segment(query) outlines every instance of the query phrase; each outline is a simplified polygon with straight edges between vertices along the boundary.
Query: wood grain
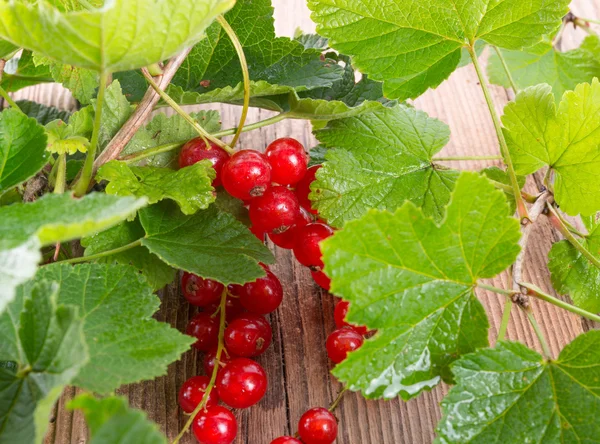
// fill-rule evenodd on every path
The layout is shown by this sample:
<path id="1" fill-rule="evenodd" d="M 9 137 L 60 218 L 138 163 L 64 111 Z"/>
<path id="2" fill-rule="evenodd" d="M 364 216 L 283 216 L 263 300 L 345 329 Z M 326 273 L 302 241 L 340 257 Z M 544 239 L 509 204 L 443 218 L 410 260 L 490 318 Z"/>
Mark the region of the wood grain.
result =
<path id="1" fill-rule="evenodd" d="M 265 398 L 256 407 L 236 413 L 239 423 L 238 444 L 267 444 L 278 435 L 294 433 L 300 415 L 309 407 L 329 405 L 341 387 L 328 372 L 330 365 L 324 351 L 325 338 L 334 328 L 333 315 L 334 297 L 321 290 L 313 283 L 308 270 L 297 263 L 289 252 L 270 245 L 277 259 L 273 270 L 279 277 L 285 289 L 284 303 L 270 318 L 274 333 L 273 345 L 258 360 L 268 372 L 270 388 Z M 347 394 L 337 412 L 341 428 L 337 444 L 365 444 L 428 443 L 433 440 L 435 426 L 440 416 L 439 403 L 448 388 L 441 386 L 411 401 L 366 401 L 357 394 Z M 442 155 L 492 155 L 498 153 L 498 146 L 491 120 L 473 68 L 468 66 L 460 69 L 436 90 L 429 91 L 414 102 L 415 106 L 448 123 L 452 136 Z M 158 423 L 171 440 L 187 420 L 177 407 L 176 394 L 184 380 L 201 372 L 201 355 L 191 350 L 169 368 L 168 374 L 155 380 L 124 387 L 118 391 L 129 398 L 132 406 L 146 410 L 150 418 Z M 593 327 L 592 323 L 542 302 L 532 301 L 536 317 L 548 339 L 552 352 L 556 356 L 562 347 L 583 331 Z M 551 244 L 559 238 L 542 216 L 531 236 L 524 273 L 526 279 L 554 295 L 547 268 L 547 256 Z M 57 405 L 46 443 L 71 444 L 88 442 L 82 414 L 67 411 L 66 404 L 76 393 L 76 389 L 68 388 Z M 283 136 L 296 137 L 308 148 L 316 143 L 308 123 L 301 121 L 285 121 L 273 126 L 243 134 L 240 144 L 242 148 L 264 149 L 271 140 Z M 307 31 L 314 31 L 304 0 L 275 0 L 277 33 L 290 36 L 298 26 Z M 177 282 L 162 292 L 162 306 L 157 318 L 183 330 L 195 311 L 182 301 Z M 57 84 L 26 88 L 14 96 L 70 109 L 76 104 L 67 92 Z M 514 308 L 507 338 L 521 341 L 539 350 L 539 346 L 524 316 Z M 490 340 L 494 341 L 501 318 L 504 300 L 495 294 L 480 290 L 478 294 L 490 317 Z M 577 14 L 588 17 L 600 17 L 599 2 L 577 0 L 572 7 Z M 222 112 L 223 127 L 235 126 L 239 117 L 239 107 L 212 106 Z M 513 94 L 501 88 L 492 87 L 495 105 L 499 113 Z M 568 29 L 562 43 L 566 49 L 572 47 L 585 35 L 582 31 Z M 476 169 L 495 164 L 491 162 L 460 161 L 451 165 L 463 169 Z M 248 122 L 264 119 L 274 114 L 263 110 L 251 110 Z M 490 282 L 498 287 L 509 288 L 508 276 L 504 273 Z M 532 193 L 540 183 L 537 177 L 526 185 Z M 189 435 L 181 442 L 194 443 L 194 439 Z"/>

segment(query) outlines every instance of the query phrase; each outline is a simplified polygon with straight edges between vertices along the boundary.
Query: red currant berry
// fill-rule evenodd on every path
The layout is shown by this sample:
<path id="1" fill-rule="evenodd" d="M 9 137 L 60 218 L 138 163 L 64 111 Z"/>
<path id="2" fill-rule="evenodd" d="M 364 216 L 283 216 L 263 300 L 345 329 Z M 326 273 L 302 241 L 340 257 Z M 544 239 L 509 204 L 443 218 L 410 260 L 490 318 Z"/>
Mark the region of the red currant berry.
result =
<path id="1" fill-rule="evenodd" d="M 300 207 L 297 199 L 294 193 L 288 189 L 282 186 L 275 186 L 266 191 L 263 195 L 254 199 L 250 204 L 249 213 L 250 219 L 253 225 L 267 232 L 283 233 L 296 223 L 295 222 L 300 213 Z"/>
<path id="2" fill-rule="evenodd" d="M 282 301 L 283 297 L 283 289 L 279 280 L 268 268 L 266 271 L 267 275 L 252 282 L 245 284 L 240 295 L 240 303 L 250 312 L 258 314 L 267 314 L 272 312 L 278 308 Z"/>
<path id="3" fill-rule="evenodd" d="M 206 351 L 217 345 L 218 341 L 219 325 L 218 317 L 212 317 L 210 313 L 202 312 L 195 315 L 189 322 L 185 333 L 198 339 L 194 345 L 195 348 L 202 351 Z"/>
<path id="4" fill-rule="evenodd" d="M 213 303 L 220 300 L 224 288 L 223 284 L 213 280 L 205 279 L 191 273 L 184 272 L 182 276 L 182 287 L 183 295 L 190 304 L 202 307 Z"/>
<path id="5" fill-rule="evenodd" d="M 214 369 L 217 349 L 215 347 L 208 351 L 205 355 L 203 359 L 203 367 L 206 375 L 211 376 Z M 220 361 L 220 366 L 227 364 L 231 359 L 226 349 L 223 349 L 220 358 L 219 363 Z"/>
<path id="6" fill-rule="evenodd" d="M 266 392 L 268 386 L 266 373 L 262 367 L 256 362 L 246 358 L 236 358 L 232 360 L 219 372 L 216 384 L 217 390 L 222 401 L 233 408 L 247 408 L 259 402 L 263 397 Z"/>
<path id="7" fill-rule="evenodd" d="M 302 144 L 293 138 L 280 138 L 271 143 L 266 149 L 265 154 L 272 169 L 272 181 L 281 185 L 293 185 L 302 179 L 307 172 L 308 157 Z"/>
<path id="8" fill-rule="evenodd" d="M 234 153 L 223 166 L 221 172 L 221 179 L 224 187 L 229 194 L 239 199 L 246 200 L 260 196 L 270 187 L 271 181 L 271 168 L 264 155 L 258 151 L 252 150 L 245 150 Z"/>
<path id="9" fill-rule="evenodd" d="M 227 296 L 226 303 L 226 321 L 230 322 L 245 312 L 245 308 L 241 305 L 239 297 Z M 216 312 L 219 308 L 219 301 L 203 308 L 206 312 L 212 314 Z M 216 317 L 218 318 L 218 314 Z"/>
<path id="10" fill-rule="evenodd" d="M 301 444 L 303 443 L 299 440 L 293 437 L 287 436 L 284 436 L 276 438 L 269 444 Z"/>
<path id="11" fill-rule="evenodd" d="M 365 335 L 368 331 L 367 327 L 363 326 L 357 326 L 349 323 L 345 320 L 347 313 L 349 309 L 350 303 L 346 301 L 340 300 L 336 305 L 334 311 L 334 319 L 336 327 L 340 329 L 344 327 L 348 327 L 353 329 L 361 335 Z"/>
<path id="12" fill-rule="evenodd" d="M 337 436 L 338 428 L 337 421 L 334 415 L 325 408 L 314 408 L 305 412 L 300 419 L 298 426 L 298 431 L 303 443 L 308 444 L 330 444 L 334 442 Z"/>
<path id="13" fill-rule="evenodd" d="M 249 229 L 256 238 L 262 242 L 264 242 L 264 237 L 265 233 L 263 229 L 260 227 L 253 225 L 249 227 Z"/>
<path id="14" fill-rule="evenodd" d="M 301 264 L 309 267 L 314 271 L 320 271 L 324 265 L 322 259 L 321 250 L 319 244 L 321 241 L 331 236 L 334 232 L 332 228 L 325 224 L 319 223 L 310 223 L 300 229 L 293 249 L 295 257 Z"/>
<path id="15" fill-rule="evenodd" d="M 184 412 L 188 413 L 192 413 L 201 401 L 205 393 L 206 387 L 208 386 L 210 379 L 205 376 L 195 376 L 188 379 L 181 387 L 178 396 L 178 402 Z M 211 390 L 206 406 L 209 407 L 218 403 L 219 399 L 216 390 Z"/>
<path id="16" fill-rule="evenodd" d="M 298 182 L 295 188 L 295 192 L 301 206 L 311 213 L 316 214 L 319 212 L 311 207 L 311 202 L 308 197 L 311 191 L 310 189 L 310 185 L 315 179 L 315 175 L 317 171 L 322 165 L 316 165 L 309 168 L 308 169 L 305 175 L 300 182 Z"/>
<path id="17" fill-rule="evenodd" d="M 356 350 L 362 346 L 364 339 L 362 335 L 352 328 L 345 327 L 334 331 L 327 337 L 326 344 L 327 354 L 332 361 L 337 364 L 345 360 L 349 352 Z"/>
<path id="18" fill-rule="evenodd" d="M 249 313 L 239 317 L 231 322 L 228 326 L 225 331 L 224 341 L 227 348 L 233 355 L 243 357 L 251 357 L 260 355 L 267 349 L 271 342 L 272 338 L 272 330 L 267 320 L 261 316 Z"/>
<path id="19" fill-rule="evenodd" d="M 312 222 L 312 218 L 310 214 L 304 208 L 300 207 L 300 212 L 294 223 L 294 225 L 284 232 L 279 234 L 273 233 L 269 233 L 268 235 L 271 241 L 276 245 L 281 248 L 288 249 L 292 249 L 294 245 L 298 233 L 298 229 Z"/>
<path id="20" fill-rule="evenodd" d="M 216 177 L 211 184 L 215 187 L 221 185 L 221 171 L 223 166 L 229 159 L 229 154 L 222 148 L 211 142 L 207 146 L 202 138 L 196 138 L 187 142 L 182 148 L 179 154 L 179 167 L 182 168 L 192 165 L 202 160 L 210 160 L 216 172 Z"/>
<path id="21" fill-rule="evenodd" d="M 233 413 L 226 408 L 221 406 L 216 405 L 210 407 L 205 410 L 201 410 L 194 419 L 192 426 L 193 433 L 200 444 L 230 444 L 234 441 L 237 434 L 237 422 Z"/>
<path id="22" fill-rule="evenodd" d="M 311 271 L 311 275 L 312 275 L 314 281 L 321 287 L 327 291 L 331 290 L 330 289 L 331 279 L 322 271 Z"/>

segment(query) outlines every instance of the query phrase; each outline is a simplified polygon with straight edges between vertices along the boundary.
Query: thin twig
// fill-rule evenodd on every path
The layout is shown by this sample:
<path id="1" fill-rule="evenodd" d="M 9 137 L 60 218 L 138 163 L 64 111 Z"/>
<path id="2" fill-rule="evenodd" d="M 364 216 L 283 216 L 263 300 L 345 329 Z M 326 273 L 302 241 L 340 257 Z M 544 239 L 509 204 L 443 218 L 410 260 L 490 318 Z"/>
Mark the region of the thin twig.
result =
<path id="1" fill-rule="evenodd" d="M 499 48 L 497 46 L 493 46 L 494 49 L 500 61 L 514 94 L 516 95 L 518 91 L 518 89 L 514 80 L 511 73 L 507 63 Z"/>
<path id="2" fill-rule="evenodd" d="M 567 303 L 559 299 L 544 292 L 538 287 L 532 284 L 521 281 L 520 285 L 524 294 L 535 297 L 550 303 L 556 306 L 586 318 L 596 322 L 600 322 L 600 316 L 589 312 L 578 307 Z"/>

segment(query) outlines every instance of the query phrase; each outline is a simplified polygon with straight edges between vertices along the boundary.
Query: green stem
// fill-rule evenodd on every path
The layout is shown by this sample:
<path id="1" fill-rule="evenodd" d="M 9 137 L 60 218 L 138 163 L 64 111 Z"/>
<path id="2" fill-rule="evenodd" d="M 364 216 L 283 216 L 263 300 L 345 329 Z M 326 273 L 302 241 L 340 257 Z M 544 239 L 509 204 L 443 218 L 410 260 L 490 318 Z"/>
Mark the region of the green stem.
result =
<path id="1" fill-rule="evenodd" d="M 66 152 L 59 155 L 57 162 L 57 169 L 55 181 L 54 193 L 60 194 L 64 193 L 66 185 Z"/>
<path id="2" fill-rule="evenodd" d="M 338 394 L 336 398 L 329 408 L 329 412 L 333 412 L 339 405 L 342 399 L 344 394 L 348 391 L 348 387 L 344 387 Z"/>
<path id="3" fill-rule="evenodd" d="M 102 72 L 100 76 L 100 80 L 97 98 L 96 102 L 95 115 L 92 135 L 86 158 L 79 178 L 75 184 L 74 189 L 76 196 L 80 197 L 86 194 L 92 177 L 93 165 L 96 155 L 102 118 L 104 100 L 105 92 L 109 76 L 106 72 Z"/>
<path id="4" fill-rule="evenodd" d="M 500 294 L 510 296 L 516 293 L 517 293 L 517 291 L 511 290 L 507 290 L 496 287 L 478 282 L 477 285 L 480 288 Z"/>
<path id="5" fill-rule="evenodd" d="M 150 85 L 167 104 L 190 124 L 199 134 L 203 138 L 209 140 L 218 146 L 224 149 L 231 154 L 235 151 L 232 149 L 223 142 L 210 134 L 194 119 L 187 113 L 164 91 L 156 83 L 146 69 L 142 69 L 142 73 Z"/>
<path id="6" fill-rule="evenodd" d="M 452 161 L 475 160 L 503 160 L 502 156 L 492 155 L 488 156 L 461 156 L 439 157 L 435 157 L 431 160 L 436 161 Z"/>
<path id="7" fill-rule="evenodd" d="M 269 118 L 250 124 L 244 126 L 241 130 L 241 132 L 246 132 L 270 125 L 271 125 L 286 119 L 287 115 L 285 113 L 281 113 Z M 235 134 L 238 131 L 239 127 L 235 127 L 237 128 L 233 128 L 212 133 L 213 137 L 221 137 Z"/>
<path id="8" fill-rule="evenodd" d="M 20 108 L 16 103 L 2 87 L 0 85 L 0 96 L 3 97 L 10 106 L 15 109 L 22 112 Z"/>
<path id="9" fill-rule="evenodd" d="M 501 341 L 504 340 L 510 318 L 511 311 L 513 304 L 511 297 L 507 295 L 503 311 L 503 314 L 497 337 L 497 341 Z"/>
<path id="10" fill-rule="evenodd" d="M 538 324 L 531 310 L 525 310 L 528 319 L 541 345 L 544 355 L 547 359 L 551 359 L 552 355 L 549 347 L 545 337 Z"/>
<path id="11" fill-rule="evenodd" d="M 246 59 L 243 48 L 235 32 L 228 23 L 223 16 L 220 16 L 216 19 L 228 35 L 233 44 L 238 56 L 242 70 L 243 77 L 244 95 L 243 106 L 237 130 L 234 137 L 231 142 L 231 146 L 234 147 L 239 139 L 247 117 L 250 99 L 250 77 Z"/>
<path id="12" fill-rule="evenodd" d="M 215 358 L 215 364 L 212 372 L 211 377 L 201 401 L 191 414 L 183 428 L 171 444 L 177 444 L 189 429 L 198 413 L 206 406 L 211 392 L 215 385 L 217 376 L 219 369 L 219 362 L 224 349 L 224 337 L 226 318 L 227 289 L 225 288 L 222 293 L 219 308 L 220 315 L 219 326 L 218 343 Z"/>
<path id="13" fill-rule="evenodd" d="M 518 90 L 511 73 L 509 69 L 505 59 L 500 50 L 497 46 L 493 46 L 494 49 L 501 63 L 513 91 L 515 95 L 517 94 Z"/>
<path id="14" fill-rule="evenodd" d="M 502 126 L 498 115 L 495 110 L 491 94 L 487 86 L 487 82 L 473 47 L 471 44 L 467 49 L 471 57 L 475 69 L 492 119 L 499 143 L 501 152 L 507 167 L 507 171 L 516 203 L 517 211 L 522 222 L 528 219 L 528 212 L 521 195 L 521 191 L 507 145 L 502 130 Z"/>
<path id="15" fill-rule="evenodd" d="M 498 182 L 488 178 L 494 185 L 495 187 L 503 190 L 509 193 L 512 193 L 512 187 L 509 185 Z M 530 203 L 534 203 L 538 200 L 538 196 L 532 195 L 523 191 L 521 191 L 521 195 L 526 202 Z"/>
<path id="16" fill-rule="evenodd" d="M 555 211 L 555 215 L 559 218 L 563 225 L 572 233 L 580 237 L 585 238 L 588 236 L 580 231 L 564 218 L 560 211 Z"/>
<path id="17" fill-rule="evenodd" d="M 134 153 L 119 159 L 119 160 L 123 161 L 128 164 L 135 163 L 143 159 L 176 149 L 182 146 L 182 142 L 175 142 L 177 143 L 172 143 L 161 145 Z"/>
<path id="18" fill-rule="evenodd" d="M 585 22 L 596 24 L 600 24 L 600 20 L 596 19 L 592 19 L 580 17 L 578 17 L 576 18 Z"/>
<path id="19" fill-rule="evenodd" d="M 576 27 L 583 30 L 590 35 L 596 35 L 596 34 L 585 20 L 580 18 L 575 18 L 573 21 Z"/>
<path id="20" fill-rule="evenodd" d="M 141 245 L 142 239 L 138 239 L 138 240 L 117 248 L 92 255 L 73 258 L 61 261 L 57 261 L 60 263 L 71 264 L 91 261 L 119 253 L 136 247 Z"/>
<path id="21" fill-rule="evenodd" d="M 534 285 L 529 283 L 519 283 L 519 285 L 527 290 L 527 295 L 533 296 L 539 299 L 543 300 L 561 308 L 586 318 L 596 322 L 600 322 L 600 316 L 589 312 L 573 305 L 567 303 L 544 292 L 540 289 Z"/>
<path id="22" fill-rule="evenodd" d="M 38 83 L 53 83 L 55 79 L 43 77 L 30 76 L 19 74 L 12 74 L 4 73 L 3 78 L 9 80 L 7 81 L 13 80 L 32 81 Z"/>

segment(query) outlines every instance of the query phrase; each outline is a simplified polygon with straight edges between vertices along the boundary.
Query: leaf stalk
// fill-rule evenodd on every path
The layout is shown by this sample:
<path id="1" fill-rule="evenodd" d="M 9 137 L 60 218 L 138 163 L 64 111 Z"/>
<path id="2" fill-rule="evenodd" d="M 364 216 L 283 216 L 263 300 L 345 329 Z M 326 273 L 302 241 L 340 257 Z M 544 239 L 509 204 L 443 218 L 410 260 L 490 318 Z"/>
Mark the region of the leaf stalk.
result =
<path id="1" fill-rule="evenodd" d="M 142 239 L 138 239 L 138 240 L 117 248 L 92 255 L 86 256 L 77 257 L 56 262 L 59 263 L 72 264 L 91 261 L 109 256 L 123 252 L 141 245 Z"/>
<path id="2" fill-rule="evenodd" d="M 526 290 L 524 294 L 543 300 L 568 311 L 596 322 L 600 322 L 600 316 L 589 312 L 576 306 L 572 305 L 544 292 L 538 287 L 530 283 L 525 283 L 521 282 L 519 285 Z"/>
<path id="3" fill-rule="evenodd" d="M 501 52 L 501 51 L 497 46 L 493 46 L 494 49 L 500 61 L 504 71 L 506 75 L 512 90 L 515 95 L 517 94 L 518 90 L 518 89 L 508 66 L 504 57 Z"/>
<path id="4" fill-rule="evenodd" d="M 0 86 L 0 96 L 13 108 L 19 111 L 24 114 L 20 108 L 17 104 L 10 96 L 5 89 Z"/>

